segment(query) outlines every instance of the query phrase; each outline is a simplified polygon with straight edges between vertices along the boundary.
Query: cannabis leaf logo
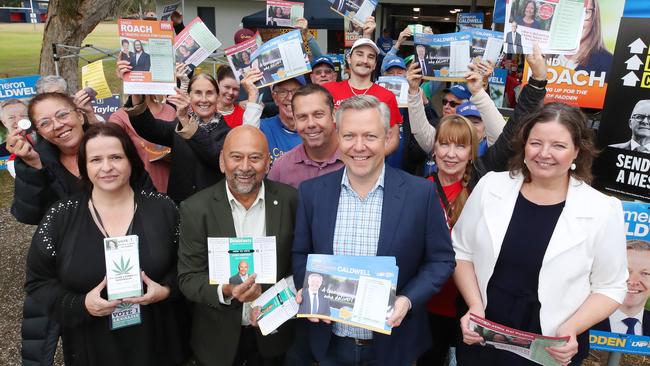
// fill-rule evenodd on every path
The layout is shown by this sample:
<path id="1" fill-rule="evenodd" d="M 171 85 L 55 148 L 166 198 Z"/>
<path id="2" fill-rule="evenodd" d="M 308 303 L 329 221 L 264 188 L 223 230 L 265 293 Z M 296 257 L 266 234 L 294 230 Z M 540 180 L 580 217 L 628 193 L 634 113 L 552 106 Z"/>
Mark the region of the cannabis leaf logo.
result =
<path id="1" fill-rule="evenodd" d="M 133 306 L 133 304 L 122 302 L 124 303 L 121 303 L 116 306 L 116 310 L 121 311 L 127 310 L 132 308 Z"/>
<path id="2" fill-rule="evenodd" d="M 123 256 L 120 256 L 120 262 L 119 264 L 114 261 L 113 262 L 113 263 L 115 267 L 112 271 L 118 275 L 123 275 L 128 274 L 133 267 L 134 266 L 130 266 L 130 259 L 127 259 L 126 263 L 125 264 Z"/>

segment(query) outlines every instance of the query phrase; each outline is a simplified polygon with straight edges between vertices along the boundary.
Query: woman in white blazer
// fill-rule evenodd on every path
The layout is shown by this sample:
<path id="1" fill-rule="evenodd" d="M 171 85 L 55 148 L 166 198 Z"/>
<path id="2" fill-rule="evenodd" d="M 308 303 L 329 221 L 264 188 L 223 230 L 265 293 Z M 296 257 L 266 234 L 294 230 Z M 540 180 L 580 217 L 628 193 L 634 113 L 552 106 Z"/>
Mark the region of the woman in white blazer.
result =
<path id="1" fill-rule="evenodd" d="M 579 109 L 560 103 L 551 103 L 532 114 L 522 127 L 513 143 L 515 154 L 510 162 L 510 172 L 488 173 L 473 190 L 452 233 L 457 262 L 454 280 L 469 308 L 468 312 L 461 320 L 464 345 L 460 345 L 457 354 L 459 365 L 535 365 L 522 357 L 490 347 L 466 346 L 484 342 L 479 334 L 468 329 L 470 313 L 519 329 L 551 336 L 570 336 L 567 345 L 547 349 L 551 356 L 563 365 L 580 363 L 588 351 L 587 330 L 614 312 L 626 294 L 627 266 L 623 213 L 620 201 L 602 194 L 589 186 L 594 149 L 584 114 Z"/>

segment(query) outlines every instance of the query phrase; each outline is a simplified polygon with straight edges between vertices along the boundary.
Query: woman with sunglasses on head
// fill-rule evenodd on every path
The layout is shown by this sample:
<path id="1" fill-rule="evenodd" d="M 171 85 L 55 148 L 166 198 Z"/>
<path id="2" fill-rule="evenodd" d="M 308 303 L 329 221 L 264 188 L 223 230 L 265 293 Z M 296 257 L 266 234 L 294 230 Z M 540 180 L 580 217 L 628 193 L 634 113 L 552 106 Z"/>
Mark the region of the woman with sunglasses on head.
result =
<path id="1" fill-rule="evenodd" d="M 68 365 L 181 365 L 189 354 L 186 307 L 178 289 L 176 272 L 179 218 L 175 204 L 165 195 L 138 190 L 135 183 L 146 173 L 133 143 L 120 126 L 109 122 L 91 126 L 80 141 L 77 158 L 80 176 L 85 190 L 55 203 L 41 222 L 33 238 L 27 261 L 26 292 L 45 308 L 49 316 L 62 324 L 63 351 Z M 115 250 L 116 239 L 105 246 L 105 239 L 127 236 L 136 236 L 143 291 L 141 296 L 112 300 L 106 300 L 107 274 L 105 250 Z M 119 326 L 113 321 L 126 312 L 140 314 L 129 319 L 135 323 Z"/>
<path id="2" fill-rule="evenodd" d="M 167 101 L 176 106 L 177 116 L 173 124 L 155 119 L 141 95 L 131 95 L 125 106 L 131 123 L 138 135 L 151 142 L 171 148 L 171 165 L 167 193 L 175 202 L 179 203 L 194 193 L 219 181 L 223 176 L 219 168 L 218 159 L 225 137 L 230 128 L 216 108 L 219 89 L 216 80 L 207 74 L 196 74 L 189 80 L 187 93 L 177 88 L 177 94 L 168 96 Z M 125 61 L 117 61 L 118 74 L 122 77 L 132 69 Z"/>
<path id="3" fill-rule="evenodd" d="M 478 157 L 479 138 L 474 124 L 468 119 L 454 113 L 442 118 L 432 137 L 432 150 L 438 171 L 428 178 L 436 184 L 444 208 L 447 214 L 449 226 L 453 227 L 461 213 L 472 189 L 481 176 L 492 170 L 505 170 L 508 158 L 511 153 L 510 140 L 516 131 L 523 116 L 541 104 L 545 95 L 546 63 L 536 47 L 536 53 L 528 56 L 528 61 L 531 66 L 532 74 L 530 84 L 523 89 L 514 119 L 507 124 L 500 135 L 497 135 L 496 142 L 488 148 L 484 156 Z M 418 365 L 444 365 L 449 353 L 449 348 L 457 344 L 459 310 L 457 306 L 458 292 L 451 278 L 438 294 L 431 298 L 428 304 L 430 326 L 433 338 L 432 348 L 419 359 Z M 409 82 L 409 113 L 414 124 L 421 126 L 423 122 L 424 110 L 419 93 L 419 84 L 422 78 L 419 67 L 416 63 L 408 69 L 407 78 Z M 496 109 L 491 101 L 483 89 L 483 76 L 477 72 L 470 72 L 467 76 L 469 90 L 480 97 L 474 98 L 482 111 L 489 102 Z"/>
<path id="4" fill-rule="evenodd" d="M 33 225 L 38 224 L 51 204 L 80 191 L 79 169 L 77 163 L 78 148 L 85 130 L 83 114 L 76 106 L 72 98 L 62 93 L 42 93 L 33 98 L 28 107 L 28 116 L 41 140 L 33 146 L 25 137 L 25 131 L 19 128 L 11 132 L 7 138 L 8 149 L 16 155 L 15 163 L 16 177 L 14 196 L 11 212 L 18 221 Z M 137 183 L 138 189 L 156 190 L 146 173 Z"/>

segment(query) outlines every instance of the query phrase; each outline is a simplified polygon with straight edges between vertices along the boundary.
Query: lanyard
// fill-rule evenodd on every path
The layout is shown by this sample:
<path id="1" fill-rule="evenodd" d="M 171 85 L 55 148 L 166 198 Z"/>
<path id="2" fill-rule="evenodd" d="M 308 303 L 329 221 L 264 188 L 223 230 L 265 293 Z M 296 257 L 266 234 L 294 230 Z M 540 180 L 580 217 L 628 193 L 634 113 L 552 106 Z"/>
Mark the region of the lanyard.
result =
<path id="1" fill-rule="evenodd" d="M 436 172 L 434 172 L 430 175 L 433 177 L 435 185 L 439 195 L 444 207 L 444 208 L 446 212 L 449 208 L 450 203 L 449 203 L 448 199 L 445 194 L 444 190 L 439 180 L 438 176 Z"/>
<path id="2" fill-rule="evenodd" d="M 91 196 L 90 200 L 91 204 L 91 205 L 98 223 L 103 234 L 105 238 L 109 238 L 109 237 L 108 233 L 103 224 L 103 222 L 99 213 L 96 208 Z M 137 209 L 137 203 L 135 200 L 135 195 L 134 197 L 134 207 L 133 216 L 131 221 L 127 230 L 126 236 L 128 236 L 132 234 L 132 230 L 133 224 L 135 218 L 135 214 Z"/>

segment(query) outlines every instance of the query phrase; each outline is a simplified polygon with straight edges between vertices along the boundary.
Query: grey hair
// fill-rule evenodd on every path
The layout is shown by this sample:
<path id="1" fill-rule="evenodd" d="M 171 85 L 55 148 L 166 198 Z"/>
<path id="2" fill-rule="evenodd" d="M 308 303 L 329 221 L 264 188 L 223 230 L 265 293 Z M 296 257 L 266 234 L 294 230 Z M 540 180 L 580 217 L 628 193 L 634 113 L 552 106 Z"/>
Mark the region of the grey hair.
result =
<path id="1" fill-rule="evenodd" d="M 352 110 L 359 111 L 369 109 L 376 109 L 379 113 L 382 124 L 386 132 L 388 132 L 390 128 L 390 111 L 387 105 L 374 96 L 368 95 L 357 95 L 343 101 L 336 112 L 335 118 L 337 122 L 337 129 L 340 124 L 343 113 L 348 110 Z"/>
<path id="2" fill-rule="evenodd" d="M 41 94 L 45 92 L 50 92 L 54 91 L 59 92 L 63 94 L 68 94 L 68 86 L 66 80 L 60 76 L 54 75 L 49 75 L 41 77 L 36 84 L 36 88 L 37 94 Z M 57 88 L 53 91 L 52 88 Z"/>

